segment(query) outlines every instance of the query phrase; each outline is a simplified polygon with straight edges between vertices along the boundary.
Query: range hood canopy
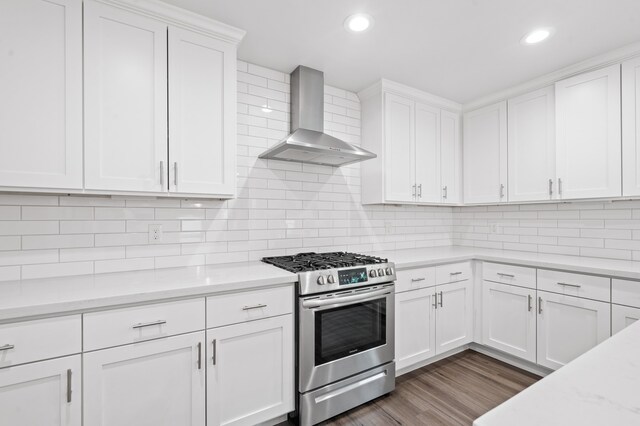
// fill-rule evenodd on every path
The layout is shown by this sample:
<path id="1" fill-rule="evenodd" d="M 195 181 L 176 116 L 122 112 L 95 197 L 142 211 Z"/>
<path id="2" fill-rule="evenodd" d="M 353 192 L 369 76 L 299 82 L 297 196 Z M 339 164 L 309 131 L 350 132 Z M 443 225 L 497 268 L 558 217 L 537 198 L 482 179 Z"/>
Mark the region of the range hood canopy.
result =
<path id="1" fill-rule="evenodd" d="M 324 77 L 322 72 L 303 66 L 298 66 L 291 74 L 291 125 L 292 133 L 281 142 L 261 154 L 258 158 L 300 162 L 324 165 L 340 166 L 373 158 L 377 155 L 356 146 L 348 143 L 323 132 L 324 110 Z"/>

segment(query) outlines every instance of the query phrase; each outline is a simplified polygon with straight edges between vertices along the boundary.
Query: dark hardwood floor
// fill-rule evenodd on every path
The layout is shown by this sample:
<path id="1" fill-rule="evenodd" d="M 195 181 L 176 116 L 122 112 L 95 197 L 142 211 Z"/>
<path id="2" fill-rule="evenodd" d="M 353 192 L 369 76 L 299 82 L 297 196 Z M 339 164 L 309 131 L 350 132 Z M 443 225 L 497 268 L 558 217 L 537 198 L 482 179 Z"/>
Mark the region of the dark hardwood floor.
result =
<path id="1" fill-rule="evenodd" d="M 324 423 L 325 426 L 353 426 L 357 425 L 370 426 L 405 425 L 471 425 L 473 420 L 536 382 L 540 377 L 476 352 L 469 350 L 398 377 L 395 392 L 349 411 Z"/>

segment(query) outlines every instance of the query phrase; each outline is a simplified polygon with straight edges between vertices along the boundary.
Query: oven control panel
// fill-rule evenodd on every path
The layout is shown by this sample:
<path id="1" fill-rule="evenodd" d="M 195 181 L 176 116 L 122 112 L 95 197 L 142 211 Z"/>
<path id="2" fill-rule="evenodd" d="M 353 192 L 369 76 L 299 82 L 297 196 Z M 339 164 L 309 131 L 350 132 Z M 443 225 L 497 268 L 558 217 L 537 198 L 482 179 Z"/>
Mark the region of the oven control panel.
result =
<path id="1" fill-rule="evenodd" d="M 393 263 L 384 263 L 380 264 L 332 269 L 327 269 L 307 272 L 299 274 L 300 295 L 318 293 L 356 287 L 392 282 L 396 280 L 395 267 Z"/>

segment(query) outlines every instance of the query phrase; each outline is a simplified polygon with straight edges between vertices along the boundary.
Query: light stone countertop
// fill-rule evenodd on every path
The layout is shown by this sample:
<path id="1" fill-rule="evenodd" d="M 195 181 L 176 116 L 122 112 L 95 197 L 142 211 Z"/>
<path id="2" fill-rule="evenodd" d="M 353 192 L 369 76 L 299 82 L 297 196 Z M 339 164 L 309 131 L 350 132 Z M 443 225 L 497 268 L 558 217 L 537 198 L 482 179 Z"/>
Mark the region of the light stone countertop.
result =
<path id="1" fill-rule="evenodd" d="M 640 382 L 640 322 L 631 325 L 597 346 L 474 421 L 473 426 L 567 426 L 571 425 L 592 426 L 614 425 L 619 426 L 640 425 L 640 393 L 638 389 Z"/>

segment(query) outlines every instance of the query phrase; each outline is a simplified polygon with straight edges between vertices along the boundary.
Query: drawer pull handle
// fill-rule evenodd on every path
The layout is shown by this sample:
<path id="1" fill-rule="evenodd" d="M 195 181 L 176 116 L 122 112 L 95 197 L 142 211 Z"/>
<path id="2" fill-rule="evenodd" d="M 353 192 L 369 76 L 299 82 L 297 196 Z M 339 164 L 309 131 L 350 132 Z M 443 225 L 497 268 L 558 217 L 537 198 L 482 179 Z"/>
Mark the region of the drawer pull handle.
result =
<path id="1" fill-rule="evenodd" d="M 566 283 L 561 282 L 557 282 L 557 284 L 562 286 L 576 288 L 580 288 L 581 286 L 581 285 Z"/>
<path id="2" fill-rule="evenodd" d="M 0 346 L 0 351 L 5 351 L 10 350 L 15 348 L 15 346 L 11 344 L 5 344 L 7 345 Z"/>
<path id="3" fill-rule="evenodd" d="M 217 357 L 216 339 L 215 338 L 212 342 L 212 365 L 216 365 Z"/>
<path id="4" fill-rule="evenodd" d="M 133 329 L 135 329 L 147 327 L 151 326 L 167 324 L 165 323 L 168 321 L 164 320 L 159 320 L 155 321 L 146 323 L 139 323 L 132 326 Z"/>
<path id="5" fill-rule="evenodd" d="M 67 403 L 71 403 L 72 399 L 72 387 L 71 383 L 72 379 L 72 370 L 68 368 L 67 373 L 67 384 L 66 395 Z"/>
<path id="6" fill-rule="evenodd" d="M 463 273 L 461 272 L 451 272 L 450 275 L 453 276 L 461 275 Z"/>
<path id="7" fill-rule="evenodd" d="M 202 369 L 202 343 L 200 342 L 199 341 L 197 345 L 198 355 L 197 360 L 198 370 Z"/>
<path id="8" fill-rule="evenodd" d="M 245 306 L 241 309 L 244 311 L 246 311 L 254 309 L 259 309 L 267 307 L 267 305 L 265 304 L 256 304 L 258 305 L 249 306 Z"/>
<path id="9" fill-rule="evenodd" d="M 511 278 L 515 278 L 515 275 L 511 274 L 501 273 L 497 273 L 498 276 L 503 277 Z"/>
<path id="10" fill-rule="evenodd" d="M 424 277 L 420 277 L 422 278 L 412 278 L 411 281 L 413 282 L 417 282 L 424 281 L 427 279 Z"/>

